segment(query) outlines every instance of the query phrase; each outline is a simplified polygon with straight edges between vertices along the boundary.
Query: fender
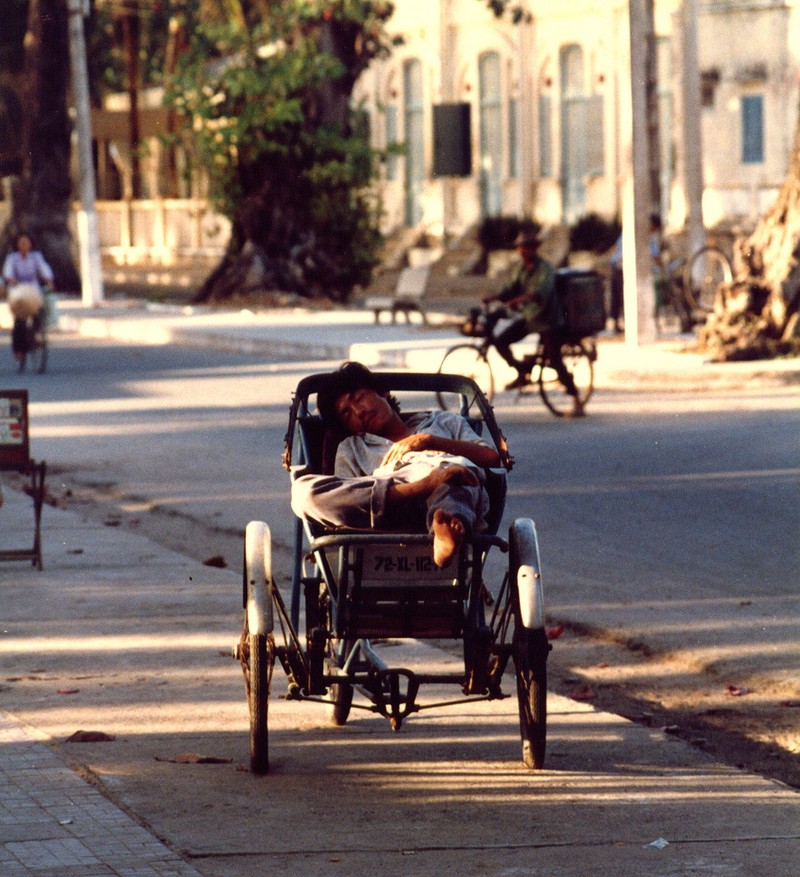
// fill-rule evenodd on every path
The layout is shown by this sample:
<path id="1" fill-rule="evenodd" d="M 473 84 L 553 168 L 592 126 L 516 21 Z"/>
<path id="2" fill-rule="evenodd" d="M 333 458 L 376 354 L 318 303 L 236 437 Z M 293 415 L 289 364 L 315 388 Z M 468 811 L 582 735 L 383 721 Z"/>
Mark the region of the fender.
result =
<path id="1" fill-rule="evenodd" d="M 246 608 L 249 632 L 253 634 L 268 634 L 272 632 L 274 624 L 271 590 L 272 586 L 271 563 L 271 533 L 268 525 L 262 521 L 252 521 L 247 524 L 245 532 L 245 570 Z"/>

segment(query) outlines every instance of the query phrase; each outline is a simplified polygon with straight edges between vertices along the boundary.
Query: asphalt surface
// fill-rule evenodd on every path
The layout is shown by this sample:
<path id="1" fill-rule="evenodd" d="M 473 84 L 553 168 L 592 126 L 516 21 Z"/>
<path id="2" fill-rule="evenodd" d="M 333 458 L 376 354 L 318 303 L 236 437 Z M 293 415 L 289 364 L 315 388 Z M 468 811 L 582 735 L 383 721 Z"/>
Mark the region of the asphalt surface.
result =
<path id="1" fill-rule="evenodd" d="M 245 794 L 260 796 L 271 778 L 257 780 L 244 772 L 247 728 L 240 673 L 232 661 L 219 671 L 219 656 L 237 636 L 236 575 L 210 568 L 133 533 L 116 531 L 72 512 L 46 505 L 44 515 L 44 571 L 19 563 L 0 564 L 0 710 L 13 699 L 5 693 L 23 681 L 35 687 L 37 702 L 0 713 L 0 873 L 4 877 L 99 877 L 103 875 L 250 875 L 275 866 L 285 875 L 436 874 L 455 869 L 470 874 L 760 875 L 795 877 L 800 873 L 800 796 L 786 786 L 718 763 L 660 728 L 645 728 L 572 700 L 550 695 L 548 770 L 530 775 L 517 759 L 514 699 L 465 718 L 446 710 L 403 741 L 400 759 L 381 729 L 357 738 L 338 765 L 303 763 L 312 754 L 289 744 L 290 734 L 307 729 L 291 704 L 275 705 L 276 760 L 280 784 L 291 782 L 303 812 L 282 800 L 266 818 L 271 831 L 258 833 L 256 817 L 242 818 L 242 838 L 222 839 L 200 818 L 148 823 L 146 801 L 169 794 L 170 783 L 196 781 L 198 807 L 210 806 L 216 793 L 212 770 L 237 771 Z M 432 368 L 455 334 L 444 318 L 426 329 L 406 325 L 375 327 L 370 313 L 289 311 L 261 313 L 153 308 L 115 304 L 95 310 L 64 301 L 60 329 L 90 337 L 150 343 L 197 344 L 291 358 L 356 358 L 381 367 Z M 674 337 L 643 349 L 602 338 L 597 378 L 599 386 L 724 387 L 800 383 L 800 361 L 715 365 L 684 351 L 688 339 Z M 147 688 L 165 681 L 157 669 L 167 647 L 172 670 L 213 678 L 212 695 L 196 724 L 212 735 L 215 724 L 233 732 L 224 737 L 197 738 L 173 715 L 186 704 L 147 704 Z M 30 539 L 32 518 L 29 498 L 7 487 L 0 515 L 0 547 L 20 547 Z M 72 732 L 91 729 L 91 711 L 69 708 L 80 689 L 92 690 L 95 704 L 110 710 L 104 726 L 117 741 L 65 743 Z M 218 767 L 176 766 L 174 753 L 212 740 L 223 757 Z M 350 803 L 347 814 L 336 814 L 314 795 L 331 769 Z M 172 729 L 168 753 L 162 736 L 154 738 L 155 750 L 125 749 L 126 741 L 150 721 Z M 100 660 L 103 674 L 133 680 L 112 697 L 102 683 L 89 681 Z M 339 744 L 313 725 L 309 742 L 324 752 Z M 416 654 L 437 667 L 450 658 L 422 645 Z M 88 760 L 105 765 L 100 784 L 81 766 Z M 137 772 L 143 776 L 140 787 L 122 776 Z M 48 718 L 37 719 L 37 707 L 46 705 Z M 313 830 L 324 811 L 326 830 Z"/>

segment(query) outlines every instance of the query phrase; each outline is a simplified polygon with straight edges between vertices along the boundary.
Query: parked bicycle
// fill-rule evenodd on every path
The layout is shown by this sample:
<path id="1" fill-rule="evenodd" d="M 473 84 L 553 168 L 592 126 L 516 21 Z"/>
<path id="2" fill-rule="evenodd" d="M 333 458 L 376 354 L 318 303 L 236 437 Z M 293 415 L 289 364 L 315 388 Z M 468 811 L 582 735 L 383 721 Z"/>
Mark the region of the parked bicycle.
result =
<path id="1" fill-rule="evenodd" d="M 469 317 L 461 328 L 462 333 L 477 340 L 458 343 L 447 350 L 438 371 L 442 374 L 458 374 L 474 380 L 489 401 L 493 399 L 496 384 L 493 364 L 494 332 L 497 323 L 508 314 L 504 308 L 472 308 Z M 545 358 L 543 348 L 540 342 L 535 352 L 524 358 L 530 382 L 518 389 L 518 397 L 536 386 L 544 404 L 552 414 L 559 417 L 567 415 L 573 408 L 573 402 L 558 378 L 556 371 Z M 572 374 L 578 391 L 578 398 L 585 405 L 593 391 L 594 363 L 597 356 L 596 347 L 593 338 L 570 338 L 562 344 L 561 352 L 564 364 Z M 437 398 L 442 409 L 458 410 L 459 402 L 456 396 L 438 393 Z"/>
<path id="2" fill-rule="evenodd" d="M 669 309 L 678 317 L 682 332 L 691 332 L 696 324 L 702 323 L 713 308 L 716 291 L 720 284 L 732 282 L 732 269 L 730 261 L 722 249 L 716 246 L 709 245 L 701 247 L 686 259 L 675 259 L 667 264 L 665 273 L 656 279 L 656 322 L 662 316 L 665 309 Z"/>

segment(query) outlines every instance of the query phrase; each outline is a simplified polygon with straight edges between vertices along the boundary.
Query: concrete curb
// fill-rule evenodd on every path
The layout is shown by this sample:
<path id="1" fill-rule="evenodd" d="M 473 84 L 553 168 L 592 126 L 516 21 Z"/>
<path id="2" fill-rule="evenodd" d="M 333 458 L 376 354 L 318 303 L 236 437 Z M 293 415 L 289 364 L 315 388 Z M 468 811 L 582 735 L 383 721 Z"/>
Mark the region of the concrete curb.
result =
<path id="1" fill-rule="evenodd" d="M 131 343 L 188 346 L 295 361 L 358 359 L 373 367 L 436 371 L 447 347 L 464 340 L 453 327 L 451 314 L 430 314 L 428 328 L 415 324 L 375 325 L 370 311 L 322 311 L 298 308 L 261 311 L 221 311 L 207 308 L 155 306 L 135 307 L 121 303 L 90 310 L 73 305 L 62 305 L 58 331 L 82 337 Z M 625 390 L 653 388 L 668 390 L 740 389 L 755 384 L 779 387 L 800 384 L 800 358 L 734 363 L 714 363 L 690 349 L 692 336 L 669 336 L 651 345 L 634 347 L 611 335 L 601 335 L 598 340 L 599 357 L 595 365 L 595 386 Z"/>

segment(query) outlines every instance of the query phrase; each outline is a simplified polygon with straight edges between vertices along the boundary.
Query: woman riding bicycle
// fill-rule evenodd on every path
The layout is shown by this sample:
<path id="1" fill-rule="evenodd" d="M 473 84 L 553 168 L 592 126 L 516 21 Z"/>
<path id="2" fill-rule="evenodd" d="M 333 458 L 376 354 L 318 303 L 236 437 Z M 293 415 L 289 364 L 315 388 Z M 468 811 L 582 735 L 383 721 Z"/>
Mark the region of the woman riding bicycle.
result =
<path id="1" fill-rule="evenodd" d="M 555 285 L 555 274 L 552 265 L 539 255 L 541 240 L 537 232 L 521 232 L 514 241 L 522 261 L 512 281 L 496 295 L 483 298 L 483 302 L 501 301 L 520 314 L 492 339 L 499 354 L 519 374 L 505 389 L 516 389 L 530 383 L 531 364 L 525 360 L 519 361 L 513 355 L 510 345 L 535 332 L 539 334 L 545 358 L 556 372 L 561 383 L 574 402 L 569 417 L 583 417 L 585 413 L 573 376 L 563 361 L 561 348 L 565 338 L 561 328 L 563 320 Z"/>
<path id="2" fill-rule="evenodd" d="M 45 318 L 43 287 L 50 288 L 54 280 L 54 274 L 50 266 L 40 252 L 33 249 L 31 237 L 25 233 L 19 233 L 15 240 L 15 251 L 8 255 L 3 266 L 2 277 L 9 291 L 9 307 L 15 317 L 12 335 L 12 351 L 18 362 L 23 363 L 28 347 L 28 320 L 31 315 L 30 308 L 35 307 L 36 301 L 32 306 L 27 302 L 21 302 L 16 306 L 10 293 L 15 286 L 25 284 L 33 286 L 39 294 L 41 301 L 37 312 L 33 312 L 34 331 L 41 331 Z"/>

